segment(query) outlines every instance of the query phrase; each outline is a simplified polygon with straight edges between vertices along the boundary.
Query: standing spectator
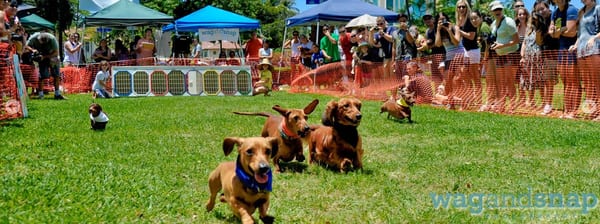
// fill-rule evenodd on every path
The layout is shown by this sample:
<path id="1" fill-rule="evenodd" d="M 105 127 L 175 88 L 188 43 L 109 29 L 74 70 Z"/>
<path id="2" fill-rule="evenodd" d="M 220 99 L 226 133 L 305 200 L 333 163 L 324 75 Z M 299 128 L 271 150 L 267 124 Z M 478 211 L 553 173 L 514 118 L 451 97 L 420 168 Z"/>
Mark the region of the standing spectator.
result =
<path id="1" fill-rule="evenodd" d="M 153 65 L 154 63 L 152 59 L 152 58 L 156 52 L 156 48 L 155 43 L 152 32 L 152 29 L 148 28 L 145 31 L 144 37 L 140 39 L 137 43 L 136 48 L 138 65 Z"/>
<path id="2" fill-rule="evenodd" d="M 129 52 L 130 54 L 129 59 L 137 59 L 137 44 L 138 42 L 141 38 L 141 36 L 137 35 L 133 38 L 135 39 L 131 42 L 130 43 L 129 48 Z"/>
<path id="3" fill-rule="evenodd" d="M 106 39 L 102 39 L 99 43 L 99 45 L 95 50 L 92 56 L 92 59 L 96 62 L 101 62 L 99 61 L 105 60 L 110 61 L 112 57 L 112 53 L 109 47 L 108 46 L 107 41 Z"/>
<path id="4" fill-rule="evenodd" d="M 492 12 L 495 19 L 492 25 L 492 33 L 497 39 L 491 44 L 490 49 L 495 54 L 496 72 L 496 80 L 498 95 L 499 96 L 495 104 L 497 112 L 504 112 L 505 107 L 506 96 L 511 100 L 511 113 L 514 109 L 515 105 L 513 101 L 516 93 L 515 82 L 516 71 L 520 58 L 518 47 L 519 39 L 515 22 L 514 20 L 504 15 L 503 11 L 504 7 L 500 1 L 495 1 L 490 4 L 490 9 Z"/>
<path id="5" fill-rule="evenodd" d="M 406 72 L 405 65 L 414 57 L 416 57 L 416 53 L 415 36 L 411 35 L 407 22 L 408 16 L 401 13 L 398 19 L 398 29 L 393 31 L 393 54 L 395 54 L 393 58 L 395 63 L 395 74 L 398 79 L 404 76 Z M 385 58 L 384 63 L 385 65 Z"/>
<path id="6" fill-rule="evenodd" d="M 202 46 L 198 39 L 198 38 L 194 37 L 192 43 L 192 51 L 191 49 L 192 64 L 198 64 L 201 57 L 202 50 Z"/>
<path id="7" fill-rule="evenodd" d="M 449 20 L 449 17 L 443 13 L 439 13 L 436 18 L 437 24 L 436 28 L 435 45 L 439 47 L 444 47 L 446 52 L 443 64 L 444 84 L 446 93 L 449 99 L 454 99 L 454 95 L 453 80 L 459 69 L 457 67 L 461 65 L 460 61 L 455 61 L 455 56 L 463 57 L 464 53 L 464 49 L 461 42 L 461 38 L 460 34 L 455 27 Z M 449 102 L 449 109 L 455 109 L 455 102 Z"/>
<path id="8" fill-rule="evenodd" d="M 340 59 L 340 55 L 338 47 L 339 35 L 335 33 L 334 34 L 328 25 L 324 25 L 322 29 L 323 31 L 323 36 L 320 41 L 320 49 L 325 51 L 326 55 L 330 56 L 330 58 L 325 61 L 326 65 L 328 63 L 339 62 L 341 58 Z"/>
<path id="9" fill-rule="evenodd" d="M 115 55 L 112 57 L 119 61 L 127 60 L 129 56 L 129 52 L 128 50 L 123 43 L 121 39 L 116 39 L 115 42 Z"/>
<path id="10" fill-rule="evenodd" d="M 79 41 L 79 34 L 77 33 L 74 33 L 70 34 L 68 39 L 63 45 L 64 54 L 64 58 L 63 62 L 65 66 L 77 66 L 80 64 L 81 54 L 82 43 L 80 42 Z"/>
<path id="11" fill-rule="evenodd" d="M 383 78 L 386 79 L 390 78 L 393 71 L 394 58 L 393 57 L 394 39 L 393 35 L 396 31 L 393 26 L 388 26 L 388 24 L 384 17 L 379 16 L 376 19 L 378 29 L 375 33 L 373 37 L 373 43 L 370 43 L 374 46 L 378 46 L 380 53 L 380 55 L 383 59 Z M 399 16 L 399 22 L 405 27 L 405 31 L 408 30 L 408 25 L 406 24 L 407 16 L 401 13 Z M 404 22 L 400 22 L 400 18 L 403 18 Z"/>
<path id="12" fill-rule="evenodd" d="M 466 100 L 465 105 L 472 103 L 481 104 L 481 80 L 479 68 L 480 67 L 481 53 L 477 40 L 477 28 L 472 23 L 470 19 L 471 11 L 468 1 L 464 0 L 457 0 L 456 21 L 456 26 L 455 28 L 462 38 L 462 44 L 465 50 L 464 58 L 465 60 L 465 68 L 463 72 L 460 72 L 459 76 L 455 81 L 457 85 L 454 85 L 463 93 L 458 97 Z"/>
<path id="13" fill-rule="evenodd" d="M 543 73 L 543 88 L 541 91 L 542 104 L 544 105 L 541 115 L 547 115 L 551 113 L 553 109 L 552 105 L 554 92 L 554 86 L 558 83 L 557 69 L 558 59 L 557 54 L 559 47 L 559 40 L 551 36 L 549 32 L 543 33 L 542 57 L 544 62 L 543 65 L 544 68 Z M 537 0 L 534 4 L 534 10 L 542 16 L 545 22 L 544 29 L 548 30 L 549 24 L 551 20 L 551 15 L 550 6 L 547 0 Z"/>
<path id="14" fill-rule="evenodd" d="M 356 66 L 360 67 L 358 76 L 354 81 L 361 87 L 368 86 L 372 81 L 374 75 L 373 74 L 375 66 L 378 66 L 374 62 L 378 56 L 374 55 L 373 50 L 370 49 L 377 49 L 373 47 L 367 42 L 362 42 L 358 45 L 358 49 L 355 55 L 355 61 L 357 59 Z"/>
<path id="15" fill-rule="evenodd" d="M 311 59 L 312 55 L 313 42 L 308 39 L 304 34 L 300 34 L 300 41 L 301 43 L 299 47 L 301 53 L 302 63 L 305 67 L 306 69 L 310 69 L 312 67 L 312 63 Z"/>
<path id="16" fill-rule="evenodd" d="M 112 95 L 108 90 L 107 82 L 110 81 L 110 67 L 107 61 L 103 59 L 100 63 L 100 69 L 96 75 L 95 79 L 93 83 L 92 88 L 93 93 L 92 98 L 95 99 L 98 97 L 103 98 L 112 98 Z"/>
<path id="17" fill-rule="evenodd" d="M 519 0 L 514 5 L 516 16 L 515 22 L 516 24 L 519 37 L 519 47 L 518 51 L 521 52 L 522 47 L 524 38 L 526 37 L 528 32 L 530 28 L 529 19 L 530 21 L 530 14 L 528 10 L 524 7 L 524 3 Z M 523 86 L 520 86 L 518 95 L 519 99 L 516 105 L 523 105 L 527 101 L 526 96 L 526 88 L 523 88 Z M 521 63 L 517 70 L 517 81 L 524 79 L 525 72 L 523 68 Z"/>
<path id="18" fill-rule="evenodd" d="M 38 53 L 41 57 L 39 60 L 38 65 L 40 77 L 38 95 L 37 99 L 44 99 L 44 93 L 43 88 L 44 84 L 43 80 L 48 79 L 51 75 L 54 79 L 54 99 L 60 100 L 64 100 L 67 98 L 60 94 L 60 85 L 61 79 L 59 71 L 60 61 L 59 56 L 59 45 L 57 39 L 52 34 L 44 32 L 39 32 L 34 34 L 28 39 L 26 49 L 34 54 Z"/>
<path id="19" fill-rule="evenodd" d="M 259 51 L 263 46 L 263 40 L 257 37 L 257 35 L 256 31 L 252 31 L 251 36 L 251 37 L 246 43 L 245 49 L 246 55 L 246 60 L 250 62 L 250 61 L 255 62 L 259 62 Z"/>
<path id="20" fill-rule="evenodd" d="M 436 32 L 437 28 L 437 21 L 434 20 L 434 18 L 430 13 L 426 13 L 422 18 L 424 24 L 428 27 L 425 34 L 426 40 L 427 45 L 430 50 L 431 58 L 433 67 L 431 66 L 432 79 L 437 87 L 442 82 L 443 78 L 442 72 L 438 69 L 438 65 L 442 62 L 445 57 L 445 48 L 442 46 L 439 47 L 435 45 Z"/>
<path id="21" fill-rule="evenodd" d="M 553 38 L 557 38 L 559 41 L 558 64 L 558 72 L 560 75 L 564 84 L 564 110 L 561 118 L 571 119 L 575 117 L 576 112 L 579 107 L 581 95 L 580 76 L 575 72 L 576 56 L 575 52 L 568 52 L 568 48 L 576 42 L 577 28 L 577 19 L 578 17 L 577 8 L 570 4 L 569 5 L 570 0 L 553 0 L 552 3 L 557 6 L 556 10 L 552 13 L 549 31 Z"/>
<path id="22" fill-rule="evenodd" d="M 491 35 L 491 29 L 489 26 L 489 24 L 483 21 L 484 18 L 480 11 L 476 10 L 471 13 L 471 21 L 473 25 L 477 28 L 478 44 L 481 52 L 481 58 L 483 58 L 483 62 L 480 66 L 480 74 L 485 73 L 486 90 L 486 94 L 487 98 L 486 102 L 484 103 L 482 98 L 482 104 L 478 111 L 485 111 L 489 109 L 488 104 L 492 104 L 496 99 L 496 88 L 497 86 L 495 80 L 495 64 L 494 59 L 489 58 L 490 53 L 489 49 L 490 43 L 488 42 Z M 478 92 L 483 92 L 483 90 Z"/>
<path id="23" fill-rule="evenodd" d="M 534 94 L 536 89 L 540 89 L 543 85 L 542 78 L 543 80 L 543 69 L 542 50 L 544 33 L 547 33 L 547 27 L 543 18 L 540 14 L 534 13 L 531 17 L 528 31 L 523 41 L 523 45 L 520 52 L 521 56 L 521 64 L 523 68 L 523 72 L 521 74 L 519 82 L 520 89 L 527 92 L 528 98 L 525 103 L 526 106 L 533 106 L 534 102 Z"/>
<path id="24" fill-rule="evenodd" d="M 301 54 L 299 46 L 301 45 L 301 43 L 299 37 L 299 32 L 295 30 L 292 33 L 292 38 L 287 40 L 286 41 L 283 46 L 284 50 L 286 48 L 290 48 L 291 52 L 290 61 L 290 65 L 292 72 L 292 74 L 295 74 L 298 69 L 298 65 L 300 62 L 301 58 Z"/>
<path id="25" fill-rule="evenodd" d="M 343 65 L 345 69 L 344 72 L 344 76 L 343 81 L 347 81 L 348 76 L 351 74 L 352 54 L 351 50 L 353 45 L 351 36 L 351 32 L 350 28 L 345 28 L 344 26 L 340 26 L 339 31 L 339 44 L 342 50 L 344 61 L 342 65 Z"/>
<path id="26" fill-rule="evenodd" d="M 273 50 L 269 47 L 269 43 L 267 41 L 263 41 L 263 45 L 262 48 L 259 49 L 259 56 L 261 60 L 267 58 L 270 62 L 273 56 Z"/>
<path id="27" fill-rule="evenodd" d="M 600 103 L 600 72 L 598 72 L 598 64 L 600 64 L 600 6 L 596 5 L 596 0 L 583 0 L 584 6 L 578 13 L 579 29 L 578 38 L 575 44 L 570 47 L 570 51 L 577 51 L 578 62 L 581 66 L 582 80 L 586 90 L 586 102 L 585 108 L 590 111 L 583 111 L 590 114 L 596 121 L 600 120 L 598 109 L 598 103 Z"/>
<path id="28" fill-rule="evenodd" d="M 241 65 L 240 59 L 237 56 L 235 51 L 231 50 L 228 54 L 229 58 L 227 60 L 227 64 L 231 66 L 237 66 Z"/>

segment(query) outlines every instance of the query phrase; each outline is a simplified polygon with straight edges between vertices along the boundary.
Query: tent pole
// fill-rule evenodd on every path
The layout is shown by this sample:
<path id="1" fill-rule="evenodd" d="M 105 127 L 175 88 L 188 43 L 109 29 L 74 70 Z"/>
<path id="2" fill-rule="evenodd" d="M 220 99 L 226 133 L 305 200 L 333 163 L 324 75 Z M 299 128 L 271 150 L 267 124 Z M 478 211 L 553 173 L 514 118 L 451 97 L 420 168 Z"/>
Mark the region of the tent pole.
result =
<path id="1" fill-rule="evenodd" d="M 240 58 L 241 65 L 244 66 L 245 64 L 245 58 L 243 54 L 241 38 L 241 35 L 238 35 L 238 44 L 239 46 L 238 51 Z"/>
<path id="2" fill-rule="evenodd" d="M 285 47 L 284 45 L 286 41 L 287 27 L 284 23 L 284 32 L 282 46 L 280 61 L 279 66 L 280 64 L 280 68 L 279 69 L 277 83 L 280 84 L 281 69 L 282 61 L 284 57 Z M 291 47 L 291 42 L 290 44 L 290 49 Z M 290 66 L 291 64 L 291 59 L 290 61 Z"/>
<path id="3" fill-rule="evenodd" d="M 320 20 L 317 20 L 316 35 L 315 43 L 320 44 L 319 37 L 319 34 Z M 317 90 L 316 79 L 318 68 L 316 68 L 313 77 L 313 86 L 315 92 Z M 319 44 L 319 50 L 321 47 Z"/>

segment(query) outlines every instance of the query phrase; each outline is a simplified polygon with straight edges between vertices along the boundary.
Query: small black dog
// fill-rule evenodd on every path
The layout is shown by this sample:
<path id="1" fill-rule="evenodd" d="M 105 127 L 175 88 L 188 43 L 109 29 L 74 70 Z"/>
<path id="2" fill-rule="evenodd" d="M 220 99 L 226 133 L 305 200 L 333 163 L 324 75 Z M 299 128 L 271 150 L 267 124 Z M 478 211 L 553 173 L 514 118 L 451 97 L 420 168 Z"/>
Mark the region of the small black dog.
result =
<path id="1" fill-rule="evenodd" d="M 102 108 L 99 104 L 95 103 L 92 103 L 89 107 L 89 112 L 91 124 L 91 129 L 94 130 L 104 130 L 109 120 L 108 116 L 103 112 Z"/>

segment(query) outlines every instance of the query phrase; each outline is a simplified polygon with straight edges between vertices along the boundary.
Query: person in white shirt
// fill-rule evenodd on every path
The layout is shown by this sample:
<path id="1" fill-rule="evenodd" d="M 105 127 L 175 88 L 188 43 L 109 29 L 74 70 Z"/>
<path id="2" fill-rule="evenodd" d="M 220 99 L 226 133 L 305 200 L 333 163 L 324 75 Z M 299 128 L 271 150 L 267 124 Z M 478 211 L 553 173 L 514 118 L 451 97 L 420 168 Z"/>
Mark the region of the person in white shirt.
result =
<path id="1" fill-rule="evenodd" d="M 108 91 L 107 83 L 110 79 L 110 67 L 107 61 L 103 60 L 100 64 L 101 68 L 98 72 L 95 78 L 95 80 L 92 86 L 93 96 L 94 100 L 96 97 L 107 98 L 112 98 L 112 94 Z"/>
<path id="2" fill-rule="evenodd" d="M 69 40 L 68 40 L 63 44 L 64 54 L 64 58 L 63 62 L 65 66 L 76 66 L 80 64 L 82 43 L 78 41 L 80 37 L 78 33 L 73 33 L 69 35 Z"/>

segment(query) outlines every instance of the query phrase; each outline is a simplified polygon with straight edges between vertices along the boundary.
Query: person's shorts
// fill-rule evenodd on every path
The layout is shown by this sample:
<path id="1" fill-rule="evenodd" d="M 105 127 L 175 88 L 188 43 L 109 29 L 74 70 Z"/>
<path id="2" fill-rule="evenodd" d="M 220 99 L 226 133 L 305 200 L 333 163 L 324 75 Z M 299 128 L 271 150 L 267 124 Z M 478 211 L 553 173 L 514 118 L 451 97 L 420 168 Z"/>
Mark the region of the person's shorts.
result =
<path id="1" fill-rule="evenodd" d="M 558 53 L 558 62 L 561 64 L 575 64 L 576 62 L 576 53 L 574 52 L 570 52 L 566 50 L 560 50 Z"/>
<path id="2" fill-rule="evenodd" d="M 46 79 L 50 77 L 51 76 L 55 78 L 59 77 L 60 75 L 60 69 L 58 63 L 49 62 L 51 61 L 49 60 L 43 60 L 38 64 L 40 76 L 41 79 Z"/>
<path id="3" fill-rule="evenodd" d="M 521 57 L 519 52 L 514 52 L 507 55 L 497 55 L 496 53 L 495 59 L 496 65 L 497 67 L 514 66 L 518 66 Z"/>
<path id="4" fill-rule="evenodd" d="M 95 91 L 97 95 L 97 97 L 104 98 L 109 98 L 112 96 L 104 89 L 95 89 Z"/>
<path id="5" fill-rule="evenodd" d="M 544 66 L 543 64 L 544 75 L 543 79 L 546 81 L 548 81 L 557 80 L 558 76 L 557 68 L 558 62 L 556 59 L 548 58 L 544 58 Z"/>
<path id="6" fill-rule="evenodd" d="M 481 60 L 481 52 L 479 48 L 475 48 L 477 49 L 465 50 L 465 63 L 470 64 L 480 64 Z"/>

